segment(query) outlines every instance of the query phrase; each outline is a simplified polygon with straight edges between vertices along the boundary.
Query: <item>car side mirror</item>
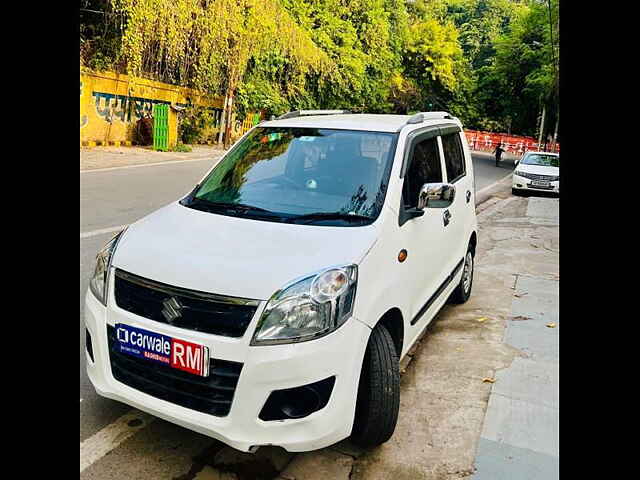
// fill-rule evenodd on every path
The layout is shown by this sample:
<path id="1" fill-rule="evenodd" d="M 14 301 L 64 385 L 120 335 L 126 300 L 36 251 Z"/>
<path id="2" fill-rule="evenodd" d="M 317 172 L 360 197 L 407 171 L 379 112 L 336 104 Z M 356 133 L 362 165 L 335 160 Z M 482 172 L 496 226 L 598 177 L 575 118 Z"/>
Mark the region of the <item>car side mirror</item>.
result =
<path id="1" fill-rule="evenodd" d="M 424 210 L 427 208 L 447 208 L 453 203 L 455 196 L 456 189 L 454 185 L 446 183 L 428 183 L 423 185 L 419 193 L 417 208 L 420 210 Z"/>

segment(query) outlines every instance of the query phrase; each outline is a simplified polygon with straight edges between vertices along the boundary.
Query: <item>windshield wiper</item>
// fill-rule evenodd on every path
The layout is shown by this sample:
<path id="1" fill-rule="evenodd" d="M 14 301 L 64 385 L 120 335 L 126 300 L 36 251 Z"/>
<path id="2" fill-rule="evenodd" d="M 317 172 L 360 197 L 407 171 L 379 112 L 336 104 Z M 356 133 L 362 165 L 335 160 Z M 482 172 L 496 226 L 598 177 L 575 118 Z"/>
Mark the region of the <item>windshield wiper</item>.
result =
<path id="1" fill-rule="evenodd" d="M 298 221 L 309 222 L 316 220 L 343 220 L 353 222 L 361 222 L 373 220 L 373 217 L 341 212 L 313 212 L 315 213 L 303 214 L 288 218 L 288 223 L 297 223 Z"/>
<path id="2" fill-rule="evenodd" d="M 204 210 L 211 211 L 218 211 L 222 210 L 227 211 L 231 210 L 235 211 L 250 212 L 256 212 L 274 214 L 276 213 L 260 207 L 240 203 L 224 202 L 213 202 L 200 198 L 194 197 L 187 205 L 194 208 L 202 207 Z"/>

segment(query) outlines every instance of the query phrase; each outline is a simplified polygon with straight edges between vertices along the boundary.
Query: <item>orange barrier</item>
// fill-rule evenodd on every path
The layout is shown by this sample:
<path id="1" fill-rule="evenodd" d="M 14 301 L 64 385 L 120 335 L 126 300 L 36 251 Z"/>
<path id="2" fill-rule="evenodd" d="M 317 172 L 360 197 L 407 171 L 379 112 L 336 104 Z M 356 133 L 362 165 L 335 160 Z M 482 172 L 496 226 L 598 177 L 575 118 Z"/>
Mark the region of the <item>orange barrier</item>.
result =
<path id="1" fill-rule="evenodd" d="M 502 142 L 502 148 L 507 152 L 517 156 L 520 156 L 527 151 L 533 150 L 536 151 L 545 151 L 559 153 L 560 149 L 560 144 L 544 143 L 538 144 L 536 139 L 532 137 L 471 130 L 465 130 L 465 134 L 470 148 L 473 150 L 480 150 L 493 152 L 498 144 Z"/>

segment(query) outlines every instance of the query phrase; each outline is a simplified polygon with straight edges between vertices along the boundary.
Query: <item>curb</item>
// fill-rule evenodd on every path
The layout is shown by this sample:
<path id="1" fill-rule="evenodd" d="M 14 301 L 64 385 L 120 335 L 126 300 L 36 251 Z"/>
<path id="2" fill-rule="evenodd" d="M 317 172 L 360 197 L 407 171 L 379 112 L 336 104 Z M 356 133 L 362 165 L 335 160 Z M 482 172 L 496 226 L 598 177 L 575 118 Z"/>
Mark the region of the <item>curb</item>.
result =
<path id="1" fill-rule="evenodd" d="M 486 187 L 477 192 L 476 193 L 476 211 L 479 206 L 491 198 L 497 193 L 501 191 L 506 189 L 510 183 L 512 175 L 512 172 L 511 172 L 501 179 Z"/>
<path id="2" fill-rule="evenodd" d="M 113 146 L 117 147 L 124 146 L 131 147 L 133 142 L 129 140 L 125 141 L 103 141 L 99 140 L 95 141 L 90 139 L 89 141 L 85 140 L 86 141 L 81 141 L 81 146 L 84 147 L 108 146 Z"/>

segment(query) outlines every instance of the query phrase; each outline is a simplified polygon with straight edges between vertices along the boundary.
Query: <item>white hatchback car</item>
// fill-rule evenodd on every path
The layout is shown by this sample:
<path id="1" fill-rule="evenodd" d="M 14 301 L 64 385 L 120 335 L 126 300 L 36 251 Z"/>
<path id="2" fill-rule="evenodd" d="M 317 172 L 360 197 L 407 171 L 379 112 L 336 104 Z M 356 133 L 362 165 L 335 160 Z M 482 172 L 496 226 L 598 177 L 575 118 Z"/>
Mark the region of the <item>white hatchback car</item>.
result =
<path id="1" fill-rule="evenodd" d="M 555 153 L 534 151 L 529 151 L 524 154 L 520 160 L 516 162 L 516 167 L 513 176 L 512 194 L 517 194 L 524 191 L 545 191 L 559 194 L 559 154 Z"/>
<path id="2" fill-rule="evenodd" d="M 420 113 L 413 116 L 348 114 L 332 111 L 300 111 L 262 123 L 245 134 L 184 198 L 169 204 L 133 224 L 113 238 L 97 256 L 97 265 L 86 296 L 87 373 L 98 393 L 222 441 L 241 451 L 254 451 L 262 445 L 278 445 L 292 452 L 323 448 L 349 436 L 361 446 L 374 446 L 389 440 L 395 428 L 399 406 L 399 362 L 447 300 L 464 303 L 471 293 L 477 232 L 472 161 L 460 121 L 445 112 Z"/>

